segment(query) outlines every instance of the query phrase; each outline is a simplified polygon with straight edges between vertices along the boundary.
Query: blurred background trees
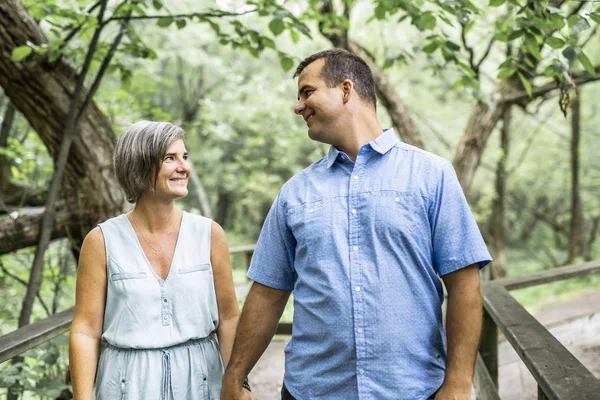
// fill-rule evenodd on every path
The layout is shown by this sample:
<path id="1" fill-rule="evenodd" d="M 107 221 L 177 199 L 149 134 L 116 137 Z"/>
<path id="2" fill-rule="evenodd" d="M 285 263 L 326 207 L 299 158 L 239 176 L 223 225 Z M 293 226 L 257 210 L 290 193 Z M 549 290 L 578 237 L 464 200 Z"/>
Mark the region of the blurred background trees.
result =
<path id="1" fill-rule="evenodd" d="M 600 257 L 598 238 L 600 227 L 600 138 L 597 96 L 600 58 L 599 7 L 595 2 L 506 0 L 414 0 L 207 1 L 128 0 L 115 1 L 3 0 L 0 4 L 0 289 L 2 298 L 0 335 L 73 306 L 77 251 L 86 232 L 98 222 L 128 210 L 109 164 L 116 137 L 139 119 L 166 120 L 180 124 L 187 131 L 186 142 L 194 167 L 189 196 L 178 203 L 184 209 L 212 217 L 225 228 L 231 245 L 254 243 L 270 206 L 283 182 L 327 153 L 327 147 L 307 139 L 304 121 L 292 113 L 297 93 L 292 69 L 303 58 L 324 48 L 341 47 L 367 58 L 376 77 L 379 116 L 385 126 L 394 126 L 402 140 L 452 160 L 476 218 L 496 261 L 486 272 L 489 278 L 520 274 Z M 61 337 L 0 368 L 0 394 L 14 388 L 8 398 L 66 395 L 64 341 Z M 593 276 L 519 292 L 515 295 L 531 307 L 584 290 L 599 290 L 600 280 Z M 60 166 L 59 153 L 71 131 L 73 140 L 64 166 Z M 40 251 L 40 231 L 47 230 L 48 250 Z M 234 258 L 237 279 L 242 279 L 243 260 Z M 55 201 L 48 193 L 54 178 L 59 188 Z M 54 209 L 50 223 L 41 224 L 43 212 Z"/>

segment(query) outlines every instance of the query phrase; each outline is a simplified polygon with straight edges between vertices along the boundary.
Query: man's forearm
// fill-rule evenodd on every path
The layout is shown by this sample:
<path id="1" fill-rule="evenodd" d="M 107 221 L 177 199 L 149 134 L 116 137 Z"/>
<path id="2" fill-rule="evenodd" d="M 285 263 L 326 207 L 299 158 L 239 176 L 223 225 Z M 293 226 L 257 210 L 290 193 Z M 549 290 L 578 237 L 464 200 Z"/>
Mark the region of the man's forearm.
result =
<path id="1" fill-rule="evenodd" d="M 228 389 L 234 388 L 241 389 L 244 378 L 256 363 L 269 344 L 275 332 L 282 313 L 291 292 L 274 289 L 254 283 L 245 302 L 238 327 L 232 353 L 223 380 L 224 392 L 228 393 Z"/>
<path id="2" fill-rule="evenodd" d="M 467 390 L 471 389 L 474 366 L 482 328 L 482 298 L 480 288 L 476 287 L 453 294 L 449 294 L 446 320 L 447 342 L 448 346 L 446 372 L 444 385 Z"/>

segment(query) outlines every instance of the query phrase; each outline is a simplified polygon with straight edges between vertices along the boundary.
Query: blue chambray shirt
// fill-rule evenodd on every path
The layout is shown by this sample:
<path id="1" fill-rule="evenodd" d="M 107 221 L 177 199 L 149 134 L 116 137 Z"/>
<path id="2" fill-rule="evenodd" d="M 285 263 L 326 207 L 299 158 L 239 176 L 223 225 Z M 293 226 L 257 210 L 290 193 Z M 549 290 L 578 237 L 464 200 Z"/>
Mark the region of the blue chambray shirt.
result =
<path id="1" fill-rule="evenodd" d="M 248 274 L 249 278 L 269 287 L 294 291 L 293 336 L 286 348 L 285 386 L 296 399 L 375 399 L 426 399 L 440 387 L 444 378 L 446 354 L 445 331 L 442 320 L 443 289 L 438 277 L 475 263 L 485 267 L 491 258 L 470 210 L 451 164 L 440 157 L 400 142 L 390 129 L 360 149 L 355 163 L 332 146 L 328 155 L 293 177 L 283 186 L 264 223 Z"/>

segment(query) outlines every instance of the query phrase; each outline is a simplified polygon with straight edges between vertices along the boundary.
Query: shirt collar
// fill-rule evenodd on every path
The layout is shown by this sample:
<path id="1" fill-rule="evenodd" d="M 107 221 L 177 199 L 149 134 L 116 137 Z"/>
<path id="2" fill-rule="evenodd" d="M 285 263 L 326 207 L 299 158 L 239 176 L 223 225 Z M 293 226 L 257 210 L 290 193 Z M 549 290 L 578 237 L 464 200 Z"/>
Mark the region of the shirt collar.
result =
<path id="1" fill-rule="evenodd" d="M 388 128 L 379 136 L 376 139 L 369 143 L 372 149 L 381 154 L 385 154 L 400 141 L 395 133 L 393 128 Z"/>
<path id="2" fill-rule="evenodd" d="M 393 128 L 388 128 L 379 136 L 368 144 L 372 147 L 371 148 L 382 155 L 386 153 L 399 142 L 399 140 L 395 133 Z M 340 152 L 336 147 L 332 145 L 329 150 L 327 157 L 327 163 L 326 165 L 328 169 L 333 165 L 337 158 Z"/>

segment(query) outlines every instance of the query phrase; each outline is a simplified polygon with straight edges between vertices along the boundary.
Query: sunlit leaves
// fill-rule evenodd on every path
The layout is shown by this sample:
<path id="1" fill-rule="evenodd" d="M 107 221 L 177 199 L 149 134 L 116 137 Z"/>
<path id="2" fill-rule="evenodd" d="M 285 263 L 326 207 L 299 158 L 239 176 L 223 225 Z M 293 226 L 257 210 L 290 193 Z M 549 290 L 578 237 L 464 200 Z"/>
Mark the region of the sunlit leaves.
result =
<path id="1" fill-rule="evenodd" d="M 595 75 L 595 71 L 593 66 L 591 62 L 588 57 L 587 57 L 583 51 L 581 51 L 578 55 L 577 53 L 577 58 L 587 72 L 592 75 Z"/>
<path id="2" fill-rule="evenodd" d="M 274 18 L 269 24 L 268 26 L 273 35 L 277 36 L 282 33 L 285 27 L 283 22 L 282 20 L 278 18 Z"/>
<path id="3" fill-rule="evenodd" d="M 489 6 L 490 5 L 492 7 L 498 7 L 504 4 L 506 0 L 490 0 Z"/>
<path id="4" fill-rule="evenodd" d="M 529 97 L 530 96 L 531 98 L 532 94 L 532 89 L 531 84 L 525 77 L 521 72 L 517 72 L 518 75 Z"/>
<path id="5" fill-rule="evenodd" d="M 565 41 L 559 38 L 553 37 L 547 37 L 545 41 L 545 43 L 554 49 L 559 49 L 561 48 L 565 45 Z"/>
<path id="6" fill-rule="evenodd" d="M 13 49 L 11 57 L 12 60 L 18 62 L 23 60 L 27 58 L 32 52 L 32 48 L 28 46 L 21 46 Z"/>

